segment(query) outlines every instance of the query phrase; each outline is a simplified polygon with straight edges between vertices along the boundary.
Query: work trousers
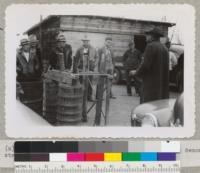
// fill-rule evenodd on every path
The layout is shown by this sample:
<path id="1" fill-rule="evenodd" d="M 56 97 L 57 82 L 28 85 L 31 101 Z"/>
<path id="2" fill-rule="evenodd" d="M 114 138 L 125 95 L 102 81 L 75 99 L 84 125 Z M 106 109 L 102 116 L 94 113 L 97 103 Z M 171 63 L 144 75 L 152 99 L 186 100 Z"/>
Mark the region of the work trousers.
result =
<path id="1" fill-rule="evenodd" d="M 140 95 L 141 93 L 141 79 L 139 77 L 135 76 L 133 77 L 129 75 L 129 72 L 132 70 L 126 70 L 126 80 L 127 94 L 132 94 L 132 88 L 131 90 L 132 86 L 131 84 L 132 82 L 132 78 L 134 81 L 134 86 L 136 93 Z"/>

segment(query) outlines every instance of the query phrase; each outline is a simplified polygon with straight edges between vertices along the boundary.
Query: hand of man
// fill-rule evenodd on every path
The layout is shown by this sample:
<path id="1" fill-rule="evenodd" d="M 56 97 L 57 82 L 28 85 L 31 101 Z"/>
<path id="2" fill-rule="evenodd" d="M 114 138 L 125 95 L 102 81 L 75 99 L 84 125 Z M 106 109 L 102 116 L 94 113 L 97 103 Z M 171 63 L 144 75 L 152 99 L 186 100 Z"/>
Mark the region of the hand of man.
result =
<path id="1" fill-rule="evenodd" d="M 136 74 L 136 70 L 133 70 L 129 72 L 130 77 L 131 76 L 134 76 Z"/>

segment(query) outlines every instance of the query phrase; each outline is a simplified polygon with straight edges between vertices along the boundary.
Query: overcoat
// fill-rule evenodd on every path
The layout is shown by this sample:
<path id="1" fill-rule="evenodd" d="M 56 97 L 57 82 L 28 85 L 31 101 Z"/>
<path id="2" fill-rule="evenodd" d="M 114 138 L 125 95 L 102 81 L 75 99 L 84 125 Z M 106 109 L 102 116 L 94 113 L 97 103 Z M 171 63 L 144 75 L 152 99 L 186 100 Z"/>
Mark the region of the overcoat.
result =
<path id="1" fill-rule="evenodd" d="M 139 67 L 136 72 L 136 75 L 140 76 L 143 80 L 142 94 L 141 99 L 141 103 L 160 99 L 164 99 L 169 98 L 169 53 L 166 47 L 163 45 L 158 41 L 152 41 L 152 42 L 148 44 L 145 50 L 144 55 L 144 59 L 140 66 Z"/>

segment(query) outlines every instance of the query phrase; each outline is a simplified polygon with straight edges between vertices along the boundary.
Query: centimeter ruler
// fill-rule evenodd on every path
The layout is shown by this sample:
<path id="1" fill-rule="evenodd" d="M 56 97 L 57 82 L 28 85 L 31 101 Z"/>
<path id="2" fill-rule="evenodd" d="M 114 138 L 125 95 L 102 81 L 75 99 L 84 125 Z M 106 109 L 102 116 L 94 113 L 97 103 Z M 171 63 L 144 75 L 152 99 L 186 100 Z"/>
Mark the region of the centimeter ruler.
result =
<path id="1" fill-rule="evenodd" d="M 70 163 L 64 162 L 15 162 L 15 173 L 139 173 L 180 173 L 180 162 L 178 161 L 164 162 L 165 161 L 161 162 L 83 162 L 85 163 L 77 162 Z"/>

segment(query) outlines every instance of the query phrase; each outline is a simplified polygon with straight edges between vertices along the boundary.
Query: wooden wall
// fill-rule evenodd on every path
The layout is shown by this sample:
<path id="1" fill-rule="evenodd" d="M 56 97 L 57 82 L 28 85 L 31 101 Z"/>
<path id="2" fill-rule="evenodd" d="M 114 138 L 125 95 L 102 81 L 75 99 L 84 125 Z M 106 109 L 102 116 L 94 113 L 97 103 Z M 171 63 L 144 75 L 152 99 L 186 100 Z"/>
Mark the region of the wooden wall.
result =
<path id="1" fill-rule="evenodd" d="M 53 40 L 55 39 L 55 34 L 59 33 L 63 33 L 66 37 L 67 43 L 71 45 L 73 50 L 73 55 L 75 55 L 76 51 L 82 44 L 82 40 L 80 40 L 84 37 L 85 33 L 91 41 L 90 42 L 92 46 L 98 49 L 104 45 L 105 39 L 107 36 L 111 36 L 113 39 L 113 48 L 115 56 L 122 56 L 128 47 L 128 43 L 130 39 L 133 39 L 134 35 L 140 34 L 144 35 L 145 31 L 149 30 L 156 26 L 161 28 L 166 36 L 168 35 L 168 29 L 167 25 L 158 24 L 160 23 L 155 24 L 151 22 L 131 21 L 119 19 L 104 18 L 79 16 L 57 16 L 47 22 L 43 25 L 43 48 L 45 48 L 44 57 L 47 58 L 48 56 L 48 51 L 45 53 L 47 49 L 50 50 L 53 44 Z M 39 28 L 36 28 L 27 34 L 36 34 L 39 38 Z"/>
<path id="2" fill-rule="evenodd" d="M 128 47 L 128 43 L 130 39 L 131 39 L 137 34 L 144 34 L 146 30 L 147 31 L 155 27 L 155 25 L 151 23 L 146 23 L 138 21 L 137 22 L 133 21 L 133 22 L 114 19 L 107 19 L 87 17 L 62 16 L 60 19 L 60 27 L 61 31 L 65 36 L 67 41 L 72 47 L 73 51 L 73 55 L 74 55 L 78 48 L 82 45 L 82 41 L 81 40 L 84 36 L 86 34 L 90 40 L 91 45 L 96 48 L 101 48 L 104 44 L 105 38 L 110 35 L 113 39 L 113 49 L 116 57 L 117 56 L 122 56 Z M 163 25 L 159 25 L 161 26 L 156 26 L 161 28 L 166 36 L 167 36 L 168 32 L 168 27 Z"/>
<path id="3" fill-rule="evenodd" d="M 108 35 L 108 34 L 97 33 L 79 32 L 66 31 L 62 32 L 66 39 L 68 44 L 69 44 L 72 46 L 73 54 L 74 56 L 78 48 L 82 46 L 82 38 L 85 36 L 83 35 L 87 35 L 90 40 L 90 44 L 95 48 L 98 49 L 104 46 L 105 39 Z M 126 49 L 127 49 L 129 40 L 131 39 L 131 36 L 129 35 L 120 35 L 114 34 L 110 35 L 110 33 L 109 36 L 112 36 L 113 42 L 113 50 L 115 54 L 115 56 L 122 56 Z"/>
<path id="4" fill-rule="evenodd" d="M 110 34 L 108 33 L 115 34 L 129 34 L 127 35 L 134 34 L 140 34 L 151 29 L 156 26 L 161 28 L 164 32 L 166 36 L 167 34 L 168 29 L 166 25 L 164 25 L 157 23 L 155 24 L 151 22 L 134 21 L 123 20 L 121 19 L 101 18 L 84 17 L 78 16 L 80 17 L 66 16 L 62 16 L 60 19 L 60 27 L 62 30 L 81 31 L 92 32 L 103 33 Z"/>

